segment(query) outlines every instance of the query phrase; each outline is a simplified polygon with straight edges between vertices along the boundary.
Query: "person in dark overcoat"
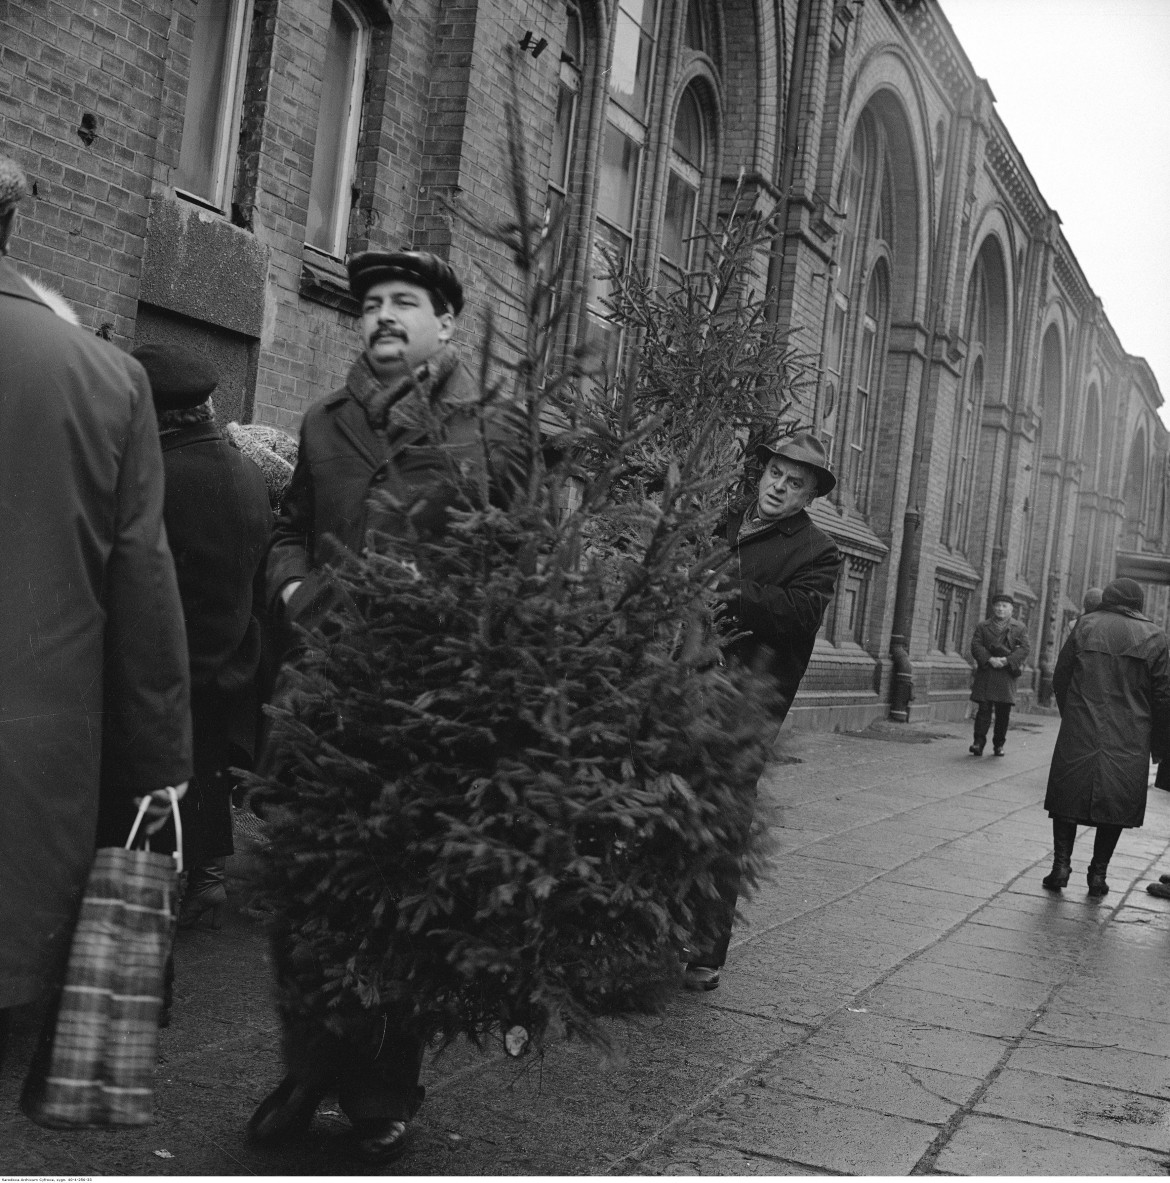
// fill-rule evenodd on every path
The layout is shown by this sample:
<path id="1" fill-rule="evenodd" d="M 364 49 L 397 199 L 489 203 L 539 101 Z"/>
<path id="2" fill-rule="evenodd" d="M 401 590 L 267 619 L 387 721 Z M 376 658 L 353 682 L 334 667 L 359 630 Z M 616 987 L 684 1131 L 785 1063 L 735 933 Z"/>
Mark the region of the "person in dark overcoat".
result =
<path id="1" fill-rule="evenodd" d="M 1170 654 L 1165 633 L 1143 614 L 1144 598 L 1140 584 L 1123 577 L 1105 587 L 1099 609 L 1082 617 L 1061 649 L 1053 674 L 1053 688 L 1062 719 L 1052 759 L 1044 805 L 1053 822 L 1054 856 L 1052 871 L 1042 880 L 1044 887 L 1058 892 L 1068 883 L 1077 824 L 1096 827 L 1093 855 L 1086 875 L 1091 897 L 1107 894 L 1106 870 L 1122 829 L 1143 825 L 1150 759 L 1166 756 L 1170 737 Z"/>
<path id="2" fill-rule="evenodd" d="M 325 625 L 332 600 L 331 569 L 351 552 L 362 552 L 371 533 L 378 532 L 407 541 L 442 533 L 459 495 L 451 478 L 453 464 L 467 477 L 484 470 L 493 488 L 502 488 L 516 468 L 521 423 L 506 407 L 481 409 L 479 387 L 450 341 L 464 301 L 461 282 L 448 264 L 425 251 L 370 251 L 354 256 L 348 264 L 351 291 L 361 305 L 362 352 L 352 365 L 344 386 L 311 405 L 302 421 L 296 465 L 276 524 L 267 564 L 267 594 L 272 611 L 307 631 Z M 306 1126 L 325 1093 L 335 1092 L 354 1128 L 351 1155 L 367 1163 L 388 1163 L 405 1149 L 408 1126 L 424 1096 L 419 1082 L 424 1046 L 399 1004 L 388 1003 L 356 1023 L 321 1020 L 307 1008 L 281 1007 L 286 1077 L 255 1111 L 248 1135 L 259 1144 L 275 1144 Z M 283 996 L 297 991 L 290 969 L 297 954 L 294 934 L 276 932 L 273 958 Z M 280 753 L 267 746 L 261 758 L 264 767 L 279 767 Z M 273 700 L 279 705 L 285 693 L 279 676 Z"/>
<path id="3" fill-rule="evenodd" d="M 211 399 L 219 378 L 214 366 L 189 349 L 150 343 L 132 351 L 147 372 L 158 420 L 165 476 L 164 520 L 175 563 L 186 628 L 191 684 L 194 776 L 181 808 L 188 878 L 179 919 L 181 928 L 196 924 L 226 903 L 225 859 L 233 853 L 231 796 L 234 780 L 230 768 L 253 766 L 260 707 L 258 680 L 262 660 L 263 564 L 274 520 L 263 474 L 216 426 Z"/>
<path id="4" fill-rule="evenodd" d="M 79 905 L 94 854 L 100 800 L 129 803 L 152 794 L 151 819 L 170 815 L 164 786 L 184 788 L 191 771 L 189 692 L 184 629 L 175 574 L 163 523 L 163 472 L 154 411 L 143 367 L 122 351 L 56 316 L 4 257 L 24 176 L 13 162 L 0 156 L 0 819 L 0 1029 L 7 1028 L 13 1009 L 42 1003 L 60 982 Z"/>
<path id="5" fill-rule="evenodd" d="M 783 429 L 755 450 L 762 470 L 752 501 L 729 515 L 723 534 L 733 554 L 725 585 L 728 611 L 740 636 L 727 647 L 726 657 L 771 679 L 777 694 L 776 733 L 787 715 L 810 660 L 823 617 L 834 593 L 842 558 L 834 541 L 814 524 L 805 510 L 814 498 L 830 493 L 836 482 L 820 440 L 811 433 L 789 434 Z M 740 879 L 734 858 L 715 868 L 721 884 L 721 900 L 714 926 L 717 936 L 709 947 L 689 951 L 683 982 L 688 989 L 709 990 L 718 987 L 733 928 Z"/>
<path id="6" fill-rule="evenodd" d="M 994 709 L 993 754 L 1003 756 L 1011 709 L 1015 701 L 1015 684 L 1026 662 L 1030 647 L 1025 626 L 1013 617 L 1015 603 L 1011 596 L 1002 592 L 992 596 L 992 615 L 976 626 L 971 643 L 971 653 L 976 663 L 970 700 L 977 704 L 974 726 L 974 738 L 969 750 L 975 756 L 982 756 Z"/>

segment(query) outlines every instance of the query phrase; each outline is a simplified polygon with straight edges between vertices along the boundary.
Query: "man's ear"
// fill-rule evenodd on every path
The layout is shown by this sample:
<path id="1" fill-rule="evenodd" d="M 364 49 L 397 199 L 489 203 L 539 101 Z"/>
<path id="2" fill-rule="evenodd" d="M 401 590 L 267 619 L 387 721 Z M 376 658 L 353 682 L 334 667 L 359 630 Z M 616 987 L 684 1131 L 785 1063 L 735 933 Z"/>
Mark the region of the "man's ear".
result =
<path id="1" fill-rule="evenodd" d="M 438 337 L 441 342 L 445 344 L 450 340 L 453 334 L 454 324 L 455 318 L 453 312 L 447 311 L 438 316 L 439 326 Z"/>

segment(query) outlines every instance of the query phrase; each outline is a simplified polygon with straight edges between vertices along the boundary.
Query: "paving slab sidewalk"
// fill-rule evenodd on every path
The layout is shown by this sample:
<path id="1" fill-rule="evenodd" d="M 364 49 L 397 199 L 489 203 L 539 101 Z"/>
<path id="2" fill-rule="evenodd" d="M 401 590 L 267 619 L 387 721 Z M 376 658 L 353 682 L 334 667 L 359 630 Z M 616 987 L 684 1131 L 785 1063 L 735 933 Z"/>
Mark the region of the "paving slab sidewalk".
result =
<path id="1" fill-rule="evenodd" d="M 1051 857 L 1051 830 L 1041 804 L 1057 720 L 1023 714 L 1002 759 L 970 757 L 968 724 L 937 724 L 854 735 L 792 732 L 764 787 L 778 837 L 775 871 L 746 908 L 719 991 L 678 995 L 661 1016 L 612 1026 L 614 1053 L 606 1059 L 576 1044 L 557 1044 L 542 1058 L 517 1062 L 459 1044 L 423 1069 L 428 1092 L 410 1152 L 393 1169 L 403 1174 L 1170 1174 L 1170 904 L 1145 894 L 1144 885 L 1170 866 L 1170 796 L 1152 789 L 1144 829 L 1124 833 L 1110 871 L 1111 894 L 1095 902 L 1083 890 L 1092 835 L 1079 838 L 1070 886 L 1058 896 L 1039 887 Z M 162 1035 L 156 1122 L 142 1131 L 55 1133 L 28 1124 L 15 1110 L 17 1081 L 0 1079 L 0 1174 L 312 1175 L 361 1173 L 342 1153 L 344 1124 L 328 1102 L 308 1138 L 278 1153 L 260 1153 L 245 1143 L 243 1123 L 281 1073 L 262 927 L 234 910 L 220 931 L 182 934 L 174 1025 Z"/>

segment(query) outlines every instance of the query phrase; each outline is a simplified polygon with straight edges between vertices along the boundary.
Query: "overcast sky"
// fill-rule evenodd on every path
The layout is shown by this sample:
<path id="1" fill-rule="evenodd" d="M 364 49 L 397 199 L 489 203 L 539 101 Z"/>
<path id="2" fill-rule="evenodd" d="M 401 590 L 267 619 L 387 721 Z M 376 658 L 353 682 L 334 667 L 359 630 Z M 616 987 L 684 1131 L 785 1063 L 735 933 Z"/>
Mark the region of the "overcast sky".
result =
<path id="1" fill-rule="evenodd" d="M 1059 214 L 1065 236 L 1127 353 L 1146 358 L 1166 399 L 1170 397 L 1170 0 L 939 0 L 977 73 L 990 83 L 999 114 L 1050 207 Z M 1170 426 L 1170 405 L 1162 406 L 1162 418 Z"/>

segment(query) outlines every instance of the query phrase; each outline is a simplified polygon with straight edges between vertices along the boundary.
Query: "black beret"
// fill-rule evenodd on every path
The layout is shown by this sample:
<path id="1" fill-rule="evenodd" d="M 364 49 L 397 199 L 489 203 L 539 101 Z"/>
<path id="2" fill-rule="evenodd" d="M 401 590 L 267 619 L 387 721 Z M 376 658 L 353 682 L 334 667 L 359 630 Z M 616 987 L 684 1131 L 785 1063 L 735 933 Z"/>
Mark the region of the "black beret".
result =
<path id="1" fill-rule="evenodd" d="M 214 366 L 199 355 L 187 349 L 148 343 L 132 351 L 131 355 L 143 365 L 150 382 L 154 405 L 160 411 L 189 409 L 205 402 L 218 384 L 218 373 Z"/>
<path id="2" fill-rule="evenodd" d="M 363 300 L 370 288 L 375 284 L 397 279 L 419 285 L 439 295 L 456 315 L 461 312 L 464 302 L 462 285 L 450 265 L 430 252 L 406 250 L 390 252 L 372 250 L 358 253 L 350 258 L 347 265 L 351 291 L 358 300 Z"/>

